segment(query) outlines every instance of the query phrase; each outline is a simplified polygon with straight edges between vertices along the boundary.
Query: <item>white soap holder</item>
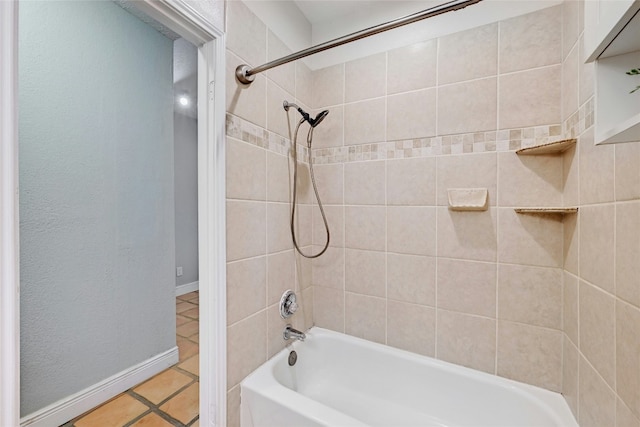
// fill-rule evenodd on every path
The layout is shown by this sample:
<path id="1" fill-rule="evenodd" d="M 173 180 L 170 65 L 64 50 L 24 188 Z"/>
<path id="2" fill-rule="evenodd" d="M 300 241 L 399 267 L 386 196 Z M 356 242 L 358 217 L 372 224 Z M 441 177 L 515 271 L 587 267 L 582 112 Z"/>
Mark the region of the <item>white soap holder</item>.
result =
<path id="1" fill-rule="evenodd" d="M 488 190 L 485 188 L 461 188 L 459 189 L 448 189 L 448 200 L 450 209 L 456 211 L 486 211 L 488 208 Z"/>

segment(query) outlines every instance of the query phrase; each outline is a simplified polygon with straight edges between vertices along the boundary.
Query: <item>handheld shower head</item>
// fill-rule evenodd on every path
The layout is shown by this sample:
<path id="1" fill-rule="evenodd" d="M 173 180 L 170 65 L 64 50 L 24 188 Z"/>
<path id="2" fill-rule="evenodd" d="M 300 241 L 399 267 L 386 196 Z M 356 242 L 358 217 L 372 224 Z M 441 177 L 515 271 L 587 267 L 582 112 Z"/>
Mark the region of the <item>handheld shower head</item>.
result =
<path id="1" fill-rule="evenodd" d="M 297 110 L 310 125 L 315 128 L 324 118 L 328 115 L 329 111 L 325 110 L 319 113 L 315 118 L 315 119 L 310 117 L 309 114 L 297 105 L 293 103 L 289 103 L 286 99 L 283 103 L 284 110 L 289 112 L 289 108 L 293 107 L 297 109 Z"/>

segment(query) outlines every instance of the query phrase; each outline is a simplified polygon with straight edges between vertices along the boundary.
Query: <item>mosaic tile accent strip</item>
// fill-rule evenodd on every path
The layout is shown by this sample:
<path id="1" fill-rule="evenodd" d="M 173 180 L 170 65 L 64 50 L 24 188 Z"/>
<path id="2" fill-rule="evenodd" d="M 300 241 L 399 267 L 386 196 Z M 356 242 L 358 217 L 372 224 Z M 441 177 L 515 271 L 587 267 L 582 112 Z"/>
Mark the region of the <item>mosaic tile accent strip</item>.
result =
<path id="1" fill-rule="evenodd" d="M 595 99 L 593 96 L 587 101 L 573 114 L 563 123 L 563 133 L 566 138 L 576 138 L 589 128 L 594 125 L 595 119 L 594 111 Z"/>
<path id="2" fill-rule="evenodd" d="M 562 124 L 551 125 L 526 128 L 473 133 L 377 143 L 318 149 L 313 151 L 313 161 L 318 164 L 341 163 L 359 161 L 424 157 L 500 151 L 513 151 L 523 148 L 555 141 L 562 138 Z"/>
<path id="3" fill-rule="evenodd" d="M 281 155 L 289 156 L 292 146 L 291 140 L 284 137 L 231 114 L 226 114 L 226 135 L 242 141 Z M 307 162 L 308 156 L 308 148 L 304 145 L 298 143 L 297 150 L 298 161 Z"/>

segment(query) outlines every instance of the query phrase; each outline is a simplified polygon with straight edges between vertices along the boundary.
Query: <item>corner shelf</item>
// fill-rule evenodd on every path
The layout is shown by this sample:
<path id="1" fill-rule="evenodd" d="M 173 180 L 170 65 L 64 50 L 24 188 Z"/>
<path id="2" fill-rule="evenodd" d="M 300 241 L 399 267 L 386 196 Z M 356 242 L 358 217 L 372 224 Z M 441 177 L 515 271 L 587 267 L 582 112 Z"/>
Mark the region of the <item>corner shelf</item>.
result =
<path id="1" fill-rule="evenodd" d="M 545 208 L 539 207 L 541 208 L 514 208 L 515 212 L 521 214 L 559 214 L 561 215 L 574 214 L 578 212 L 578 208 L 576 207 L 560 208 L 562 207 L 543 207 Z"/>
<path id="2" fill-rule="evenodd" d="M 537 155 L 554 154 L 558 154 L 563 152 L 567 150 L 576 144 L 576 139 L 567 139 L 564 140 L 548 143 L 538 145 L 530 147 L 523 148 L 516 151 L 516 154 L 521 155 Z"/>

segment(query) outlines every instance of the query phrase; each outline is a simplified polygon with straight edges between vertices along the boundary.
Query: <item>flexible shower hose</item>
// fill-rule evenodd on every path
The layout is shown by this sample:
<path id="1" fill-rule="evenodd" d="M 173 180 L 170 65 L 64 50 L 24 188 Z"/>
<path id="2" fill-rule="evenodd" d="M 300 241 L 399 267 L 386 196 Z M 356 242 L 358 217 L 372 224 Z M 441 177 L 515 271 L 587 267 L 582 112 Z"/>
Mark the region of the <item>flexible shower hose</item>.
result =
<path id="1" fill-rule="evenodd" d="M 295 232 L 295 213 L 297 202 L 297 171 L 298 167 L 297 152 L 297 137 L 300 126 L 305 120 L 303 117 L 298 123 L 294 132 L 293 147 L 294 168 L 293 181 L 293 190 L 291 216 L 290 224 L 293 243 L 295 248 L 299 254 L 306 258 L 316 258 L 325 253 L 328 248 L 330 239 L 330 233 L 326 217 L 318 192 L 314 175 L 313 168 L 311 145 L 313 132 L 314 127 L 311 127 L 307 136 L 308 158 L 310 174 L 312 185 L 325 227 L 327 239 L 324 247 L 319 253 L 312 255 L 308 255 L 303 252 L 298 245 Z"/>

